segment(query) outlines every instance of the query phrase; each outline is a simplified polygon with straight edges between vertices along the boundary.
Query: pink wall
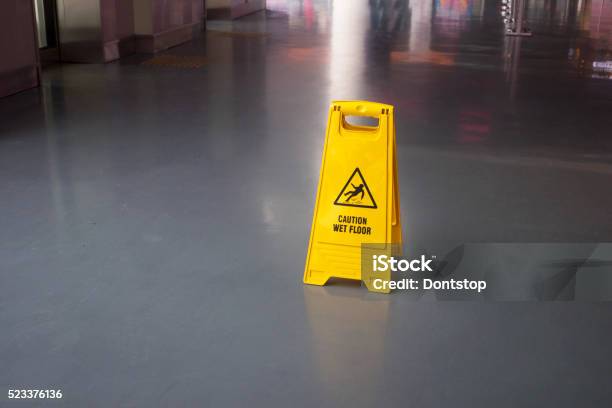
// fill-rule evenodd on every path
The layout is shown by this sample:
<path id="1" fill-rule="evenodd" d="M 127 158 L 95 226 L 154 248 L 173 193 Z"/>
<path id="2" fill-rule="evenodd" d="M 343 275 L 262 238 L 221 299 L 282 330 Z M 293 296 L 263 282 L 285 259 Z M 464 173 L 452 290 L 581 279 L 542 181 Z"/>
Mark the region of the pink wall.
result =
<path id="1" fill-rule="evenodd" d="M 36 37 L 36 31 L 33 14 L 33 2 L 21 0 L 0 0 L 0 97 L 39 85 L 37 72 L 38 60 L 38 53 Z"/>
<path id="2" fill-rule="evenodd" d="M 130 0 L 100 0 L 100 6 L 102 23 L 103 39 L 104 42 L 128 38 L 134 34 L 134 29 L 133 2 Z"/>
<path id="3" fill-rule="evenodd" d="M 204 16 L 204 0 L 143 0 L 138 2 L 139 6 L 151 4 L 151 9 L 147 9 L 147 13 L 142 14 L 144 20 L 139 20 L 142 31 L 136 35 L 136 52 L 154 53 L 177 45 L 192 40 L 205 25 Z"/>
<path id="4" fill-rule="evenodd" d="M 137 40 L 136 51 L 154 52 L 192 39 L 191 29 L 192 25 L 202 23 L 204 8 L 204 0 L 149 0 L 152 5 L 152 32 L 149 40 Z M 117 45 L 120 49 L 116 50 L 106 43 L 128 39 L 135 33 L 134 14 L 134 0 L 100 0 L 102 25 L 102 35 L 105 46 L 106 61 L 118 58 L 125 54 L 133 52 L 134 48 L 130 49 L 125 46 L 129 44 Z M 174 29 L 181 29 L 178 33 L 169 33 Z"/>
<path id="5" fill-rule="evenodd" d="M 161 32 L 184 25 L 200 23 L 203 15 L 203 0 L 153 0 L 153 31 L 157 33 Z"/>
<path id="6" fill-rule="evenodd" d="M 33 5 L 33 0 L 0 0 L 0 96 L 6 95 L 37 86 L 39 82 L 38 75 L 38 50 Z M 109 61 L 134 52 L 134 9 L 132 0 L 100 0 L 101 31 L 102 41 L 94 44 L 87 42 L 70 44 L 70 49 L 65 43 L 61 45 L 63 59 L 67 61 L 88 62 L 98 62 Z M 153 5 L 153 33 L 155 38 L 151 39 L 151 45 L 145 46 L 145 52 L 153 52 L 192 39 L 191 27 L 202 22 L 204 0 L 150 0 Z M 180 29 L 184 27 L 185 31 L 158 38 L 154 35 L 174 29 Z M 94 48 L 99 51 L 92 57 L 91 55 Z"/>

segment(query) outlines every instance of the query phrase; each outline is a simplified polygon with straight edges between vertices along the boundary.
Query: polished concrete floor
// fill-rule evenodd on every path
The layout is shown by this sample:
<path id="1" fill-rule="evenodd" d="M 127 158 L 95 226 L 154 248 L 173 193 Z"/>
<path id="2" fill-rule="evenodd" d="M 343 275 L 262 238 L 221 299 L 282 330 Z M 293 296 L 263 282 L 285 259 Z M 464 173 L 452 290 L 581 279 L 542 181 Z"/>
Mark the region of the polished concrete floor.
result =
<path id="1" fill-rule="evenodd" d="M 236 406 L 605 407 L 612 406 L 612 303 L 561 302 L 452 302 L 414 301 L 399 293 L 381 297 L 349 283 L 307 288 L 301 282 L 329 102 L 333 99 L 366 99 L 395 104 L 402 214 L 406 244 L 424 248 L 442 239 L 457 242 L 612 242 L 612 81 L 604 63 L 612 60 L 612 3 L 552 1 L 530 8 L 532 39 L 504 38 L 496 1 L 269 1 L 270 10 L 232 22 L 214 22 L 200 39 L 161 53 L 167 57 L 135 56 L 105 65 L 56 65 L 43 70 L 43 87 L 0 100 L 0 389 L 0 406 L 18 406 L 4 399 L 8 388 L 62 388 L 66 407 Z"/>

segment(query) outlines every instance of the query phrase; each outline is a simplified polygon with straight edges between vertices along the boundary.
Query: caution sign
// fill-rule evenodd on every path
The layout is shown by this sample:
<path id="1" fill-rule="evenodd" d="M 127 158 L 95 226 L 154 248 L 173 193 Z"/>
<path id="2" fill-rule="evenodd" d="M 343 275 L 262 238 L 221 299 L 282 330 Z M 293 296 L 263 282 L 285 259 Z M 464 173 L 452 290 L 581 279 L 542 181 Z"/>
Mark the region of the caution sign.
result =
<path id="1" fill-rule="evenodd" d="M 376 203 L 371 193 L 363 176 L 358 168 L 356 168 L 351 175 L 334 202 L 335 205 L 360 207 L 367 208 L 377 208 Z"/>
<path id="2" fill-rule="evenodd" d="M 390 280 L 389 272 L 376 276 L 362 276 L 362 253 L 373 253 L 381 255 L 401 246 L 402 236 L 399 212 L 399 196 L 397 174 L 395 133 L 392 105 L 361 101 L 335 101 L 330 107 L 319 182 L 304 275 L 304 283 L 323 286 L 331 277 L 362 280 L 369 290 L 375 291 L 372 282 L 375 278 Z M 378 126 L 359 126 L 351 123 L 346 119 L 352 116 L 372 117 L 378 120 Z"/>

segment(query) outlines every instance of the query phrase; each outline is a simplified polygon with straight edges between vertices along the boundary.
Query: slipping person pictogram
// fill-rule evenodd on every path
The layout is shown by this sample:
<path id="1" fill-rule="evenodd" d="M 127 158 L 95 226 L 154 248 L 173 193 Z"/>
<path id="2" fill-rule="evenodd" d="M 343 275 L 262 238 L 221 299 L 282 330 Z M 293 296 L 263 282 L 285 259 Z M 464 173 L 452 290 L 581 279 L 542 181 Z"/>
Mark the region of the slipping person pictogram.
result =
<path id="1" fill-rule="evenodd" d="M 348 196 L 348 198 L 346 198 L 345 202 L 347 202 L 358 195 L 361 194 L 361 200 L 363 200 L 364 196 L 364 184 L 360 184 L 359 186 L 355 186 L 355 185 L 351 183 L 354 189 L 353 191 L 344 193 L 344 196 Z"/>
<path id="2" fill-rule="evenodd" d="M 367 208 L 377 208 L 377 206 L 373 196 L 359 168 L 355 168 L 355 169 L 345 184 L 334 202 L 335 205 L 344 206 L 349 206 Z"/>

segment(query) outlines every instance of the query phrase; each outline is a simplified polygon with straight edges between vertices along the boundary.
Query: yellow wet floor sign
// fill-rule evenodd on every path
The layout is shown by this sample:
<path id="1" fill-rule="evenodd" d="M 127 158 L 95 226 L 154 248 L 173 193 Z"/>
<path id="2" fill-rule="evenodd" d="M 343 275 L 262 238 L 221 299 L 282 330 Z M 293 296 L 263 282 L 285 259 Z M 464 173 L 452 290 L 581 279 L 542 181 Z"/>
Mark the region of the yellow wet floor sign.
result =
<path id="1" fill-rule="evenodd" d="M 401 247 L 402 236 L 399 212 L 399 199 L 393 106 L 384 104 L 362 101 L 334 101 L 330 107 L 318 189 L 304 274 L 304 283 L 323 286 L 331 277 L 362 280 L 370 291 L 388 292 L 388 290 L 375 290 L 372 283 L 374 278 L 389 280 L 391 274 L 377 272 L 376 277 L 362 275 L 362 249 L 377 254 L 390 254 L 393 248 Z M 358 126 L 350 123 L 345 119 L 350 116 L 362 116 L 378 118 L 378 126 Z"/>

